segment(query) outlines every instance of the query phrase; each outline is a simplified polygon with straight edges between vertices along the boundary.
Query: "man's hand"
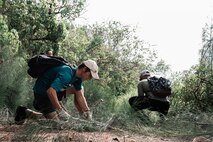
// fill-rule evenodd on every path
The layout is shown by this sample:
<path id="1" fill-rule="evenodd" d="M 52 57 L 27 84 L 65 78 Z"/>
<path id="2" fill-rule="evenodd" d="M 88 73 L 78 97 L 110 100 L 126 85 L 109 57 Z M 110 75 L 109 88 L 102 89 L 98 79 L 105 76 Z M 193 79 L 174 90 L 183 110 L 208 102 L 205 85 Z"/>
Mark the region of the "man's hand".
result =
<path id="1" fill-rule="evenodd" d="M 60 119 L 64 121 L 67 121 L 70 117 L 70 115 L 63 109 L 57 111 L 59 118 Z"/>
<path id="2" fill-rule="evenodd" d="M 87 112 L 80 113 L 80 115 L 83 119 L 90 120 L 91 122 L 92 118 L 92 112 L 91 111 L 87 111 Z"/>

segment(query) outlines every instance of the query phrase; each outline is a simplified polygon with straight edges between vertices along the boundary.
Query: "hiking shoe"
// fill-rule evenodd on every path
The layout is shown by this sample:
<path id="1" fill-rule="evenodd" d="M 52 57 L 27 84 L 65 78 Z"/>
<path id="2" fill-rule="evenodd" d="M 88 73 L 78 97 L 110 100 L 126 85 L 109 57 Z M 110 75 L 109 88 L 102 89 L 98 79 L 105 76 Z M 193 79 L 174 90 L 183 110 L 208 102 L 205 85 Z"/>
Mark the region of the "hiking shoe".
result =
<path id="1" fill-rule="evenodd" d="M 19 125 L 21 125 L 25 122 L 26 116 L 26 112 L 25 112 L 27 108 L 23 106 L 18 106 L 16 110 L 15 117 L 15 123 Z"/>

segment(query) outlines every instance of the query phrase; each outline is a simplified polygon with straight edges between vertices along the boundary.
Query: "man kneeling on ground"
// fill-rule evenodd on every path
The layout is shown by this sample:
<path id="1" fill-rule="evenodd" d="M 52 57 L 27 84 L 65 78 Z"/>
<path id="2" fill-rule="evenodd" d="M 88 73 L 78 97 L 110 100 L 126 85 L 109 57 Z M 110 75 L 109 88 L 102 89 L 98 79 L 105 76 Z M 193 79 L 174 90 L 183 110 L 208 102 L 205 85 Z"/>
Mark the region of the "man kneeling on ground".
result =
<path id="1" fill-rule="evenodd" d="M 155 96 L 151 91 L 148 81 L 148 78 L 152 76 L 148 70 L 145 70 L 141 72 L 139 82 L 137 88 L 138 86 L 138 96 L 134 96 L 129 99 L 129 103 L 132 108 L 137 111 L 140 110 L 144 109 L 148 109 L 152 111 L 156 111 L 160 113 L 160 116 L 167 115 L 170 105 L 169 99 L 168 96 L 164 97 Z"/>
<path id="2" fill-rule="evenodd" d="M 89 60 L 84 61 L 76 68 L 65 65 L 54 67 L 46 71 L 42 76 L 37 79 L 35 84 L 33 88 L 34 94 L 34 100 L 33 105 L 35 109 L 40 112 L 36 112 L 23 106 L 19 106 L 16 110 L 15 119 L 15 124 L 23 124 L 26 118 L 39 117 L 44 117 L 48 119 L 61 120 L 68 120 L 70 116 L 67 111 L 63 107 L 63 106 L 60 102 L 66 94 L 74 94 L 74 103 L 79 113 L 87 119 L 93 119 L 85 97 L 83 88 L 82 83 L 83 81 L 88 80 L 95 79 L 99 79 L 98 72 L 98 67 L 95 61 L 89 59 Z"/>

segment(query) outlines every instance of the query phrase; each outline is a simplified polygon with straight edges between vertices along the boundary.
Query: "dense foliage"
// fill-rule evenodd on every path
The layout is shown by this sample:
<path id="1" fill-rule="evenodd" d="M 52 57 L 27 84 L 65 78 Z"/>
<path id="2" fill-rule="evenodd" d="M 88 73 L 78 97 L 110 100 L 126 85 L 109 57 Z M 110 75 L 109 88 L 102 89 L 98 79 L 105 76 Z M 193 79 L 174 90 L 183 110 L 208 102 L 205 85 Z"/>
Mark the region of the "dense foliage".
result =
<path id="1" fill-rule="evenodd" d="M 128 97 L 132 95 L 136 95 L 136 85 L 140 71 L 145 68 L 155 72 L 160 72 L 164 74 L 169 70 L 169 66 L 162 60 L 158 60 L 156 53 L 149 48 L 146 43 L 136 35 L 136 29 L 115 21 L 106 22 L 92 25 L 74 25 L 73 21 L 79 17 L 84 8 L 85 0 L 21 0 L 17 1 L 9 0 L 0 0 L 0 79 L 2 82 L 0 88 L 0 106 L 6 106 L 13 109 L 20 104 L 32 105 L 32 86 L 34 82 L 26 73 L 27 67 L 27 59 L 33 55 L 44 52 L 49 49 L 53 49 L 55 55 L 61 56 L 73 63 L 78 64 L 82 61 L 89 58 L 96 60 L 100 67 L 100 75 L 101 79 L 99 82 L 93 81 L 85 83 L 86 94 L 90 104 L 102 98 L 107 102 L 102 110 L 119 112 L 118 108 L 124 108 L 127 104 Z M 203 31 L 203 48 L 201 51 L 201 56 L 200 63 L 188 71 L 177 73 L 173 75 L 173 97 L 171 98 L 172 106 L 171 111 L 176 110 L 194 110 L 211 111 L 213 105 L 212 100 L 213 92 L 212 87 L 213 81 L 212 60 L 212 36 L 212 25 L 207 25 Z M 123 99 L 119 99 L 122 95 Z"/>
<path id="2" fill-rule="evenodd" d="M 32 0 L 10 1 L 0 0 L 1 8 L 1 34 L 4 38 L 1 38 L 1 64 L 2 80 L 8 77 L 8 81 L 2 85 L 2 97 L 9 96 L 13 99 L 13 103 L 9 103 L 10 107 L 18 103 L 27 101 L 22 98 L 32 98 L 31 86 L 34 82 L 26 75 L 26 61 L 30 56 L 44 52 L 49 49 L 53 49 L 55 55 L 63 56 L 66 59 L 73 63 L 78 64 L 83 60 L 90 58 L 95 59 L 100 66 L 100 75 L 102 79 L 98 84 L 94 84 L 91 88 L 103 87 L 110 95 L 114 96 L 123 95 L 128 92 L 137 80 L 138 73 L 142 67 L 154 66 L 152 63 L 156 57 L 155 53 L 144 47 L 143 41 L 138 38 L 135 33 L 135 30 L 128 26 L 123 25 L 118 22 L 112 22 L 93 25 L 77 26 L 73 25 L 72 21 L 80 15 L 80 13 L 83 9 L 84 1 L 80 0 L 76 1 L 61 0 L 57 1 L 40 1 Z M 4 100 L 6 99 L 2 99 L 2 105 L 4 105 Z M 96 89 L 87 89 L 91 91 Z M 12 96 L 10 92 L 14 92 Z M 20 89 L 23 91 L 18 91 Z"/>

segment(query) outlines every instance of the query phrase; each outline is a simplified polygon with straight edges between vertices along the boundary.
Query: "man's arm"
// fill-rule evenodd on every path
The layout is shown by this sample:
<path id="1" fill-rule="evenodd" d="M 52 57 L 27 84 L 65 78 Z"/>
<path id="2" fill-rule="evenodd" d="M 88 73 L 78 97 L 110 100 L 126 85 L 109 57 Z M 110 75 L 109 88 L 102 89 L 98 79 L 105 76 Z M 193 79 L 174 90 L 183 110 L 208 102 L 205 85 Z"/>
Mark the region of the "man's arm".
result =
<path id="1" fill-rule="evenodd" d="M 69 119 L 70 115 L 65 111 L 67 110 L 64 110 L 59 101 L 57 97 L 57 94 L 55 89 L 51 87 L 47 90 L 47 92 L 48 96 L 53 106 L 58 114 L 58 115 L 61 120 L 65 120 L 65 121 Z"/>
<path id="2" fill-rule="evenodd" d="M 81 117 L 83 117 L 83 118 L 88 120 L 92 120 L 92 113 L 89 108 L 87 104 L 86 98 L 84 96 L 84 92 L 82 88 L 80 91 L 76 91 L 76 93 L 74 97 L 74 101 L 76 106 L 80 113 Z"/>
<path id="3" fill-rule="evenodd" d="M 74 103 L 77 109 L 82 117 L 87 119 L 88 120 L 92 120 L 92 113 L 90 111 L 89 107 L 88 107 L 86 99 L 84 95 L 84 91 L 83 87 L 81 90 L 78 91 L 74 89 L 76 88 L 72 87 L 70 87 L 66 90 L 66 94 L 74 94 Z"/>
<path id="4" fill-rule="evenodd" d="M 138 87 L 138 96 L 143 96 L 144 98 L 145 94 L 144 96 L 143 84 L 142 86 L 143 82 L 141 80 L 138 84 L 137 89 Z"/>
<path id="5" fill-rule="evenodd" d="M 84 96 L 84 90 L 83 88 L 80 90 L 79 91 L 75 90 L 76 89 L 72 86 L 73 87 L 70 87 L 66 89 L 66 93 L 67 95 L 70 94 L 74 94 L 74 103 L 78 111 L 81 113 L 85 112 L 89 110 L 89 108 L 87 104 L 87 102 Z"/>
<path id="6" fill-rule="evenodd" d="M 85 98 L 83 89 L 82 89 L 78 91 L 77 90 L 74 96 L 74 102 L 76 106 L 76 107 L 78 110 L 78 111 L 82 113 L 82 112 L 86 112 L 90 110 L 87 103 L 86 98 Z"/>
<path id="7" fill-rule="evenodd" d="M 56 90 L 54 88 L 50 87 L 47 91 L 48 96 L 53 106 L 56 110 L 61 110 L 62 108 L 62 107 L 59 102 L 57 96 Z"/>

